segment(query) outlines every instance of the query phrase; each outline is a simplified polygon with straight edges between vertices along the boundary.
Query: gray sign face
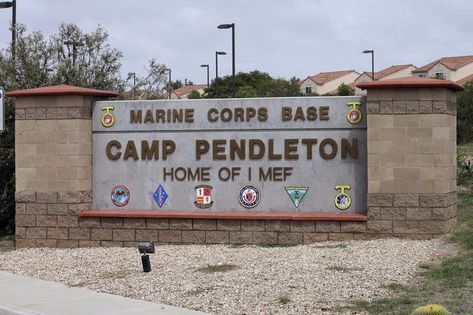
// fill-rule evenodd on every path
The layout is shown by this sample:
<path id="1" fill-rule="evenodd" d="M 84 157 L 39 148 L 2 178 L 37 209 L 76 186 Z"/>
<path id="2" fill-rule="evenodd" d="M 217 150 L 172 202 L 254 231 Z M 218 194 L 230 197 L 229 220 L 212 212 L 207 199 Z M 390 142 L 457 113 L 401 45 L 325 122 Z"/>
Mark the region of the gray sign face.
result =
<path id="1" fill-rule="evenodd" d="M 128 101 L 96 102 L 93 113 L 93 186 L 94 208 L 120 210 L 190 211 L 226 211 L 367 213 L 366 116 L 364 99 L 357 97 L 301 97 L 297 98 L 281 98 L 157 101 Z"/>

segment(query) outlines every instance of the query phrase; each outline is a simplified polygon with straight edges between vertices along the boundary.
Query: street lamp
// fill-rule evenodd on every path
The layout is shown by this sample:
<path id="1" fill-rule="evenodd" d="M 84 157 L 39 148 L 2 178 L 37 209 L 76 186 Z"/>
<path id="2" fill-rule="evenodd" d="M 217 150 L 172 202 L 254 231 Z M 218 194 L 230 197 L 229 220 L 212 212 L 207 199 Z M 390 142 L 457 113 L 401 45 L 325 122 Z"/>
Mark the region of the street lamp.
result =
<path id="1" fill-rule="evenodd" d="M 12 55 L 13 61 L 15 64 L 16 56 L 16 0 L 12 0 L 11 2 L 0 2 L 0 9 L 4 8 L 8 8 L 12 7 L 12 38 L 11 42 L 12 48 Z"/>
<path id="2" fill-rule="evenodd" d="M 375 81 L 374 72 L 374 50 L 364 50 L 363 53 L 365 54 L 369 54 L 367 53 L 371 54 L 372 60 L 372 81 Z"/>
<path id="3" fill-rule="evenodd" d="M 133 76 L 133 88 L 132 90 L 133 100 L 135 99 L 135 95 L 136 79 L 136 73 L 134 72 L 130 73 L 129 72 L 129 76 Z"/>
<path id="4" fill-rule="evenodd" d="M 216 27 L 219 29 L 227 29 L 231 28 L 232 30 L 232 96 L 234 99 L 235 95 L 235 88 L 236 90 L 235 83 L 235 23 L 230 23 L 232 24 L 221 24 Z"/>
<path id="5" fill-rule="evenodd" d="M 206 68 L 207 72 L 207 90 L 209 90 L 209 65 L 207 64 L 203 64 L 199 66 L 205 68 Z"/>
<path id="6" fill-rule="evenodd" d="M 216 70 L 216 80 L 218 77 L 218 55 L 226 55 L 226 52 L 220 51 L 216 51 L 215 54 Z"/>
<path id="7" fill-rule="evenodd" d="M 168 71 L 169 78 L 168 81 L 169 81 L 168 86 L 169 84 L 168 91 L 168 95 L 169 99 L 171 99 L 172 87 L 171 74 L 171 70 L 172 69 L 168 68 L 164 70 L 167 71 Z"/>

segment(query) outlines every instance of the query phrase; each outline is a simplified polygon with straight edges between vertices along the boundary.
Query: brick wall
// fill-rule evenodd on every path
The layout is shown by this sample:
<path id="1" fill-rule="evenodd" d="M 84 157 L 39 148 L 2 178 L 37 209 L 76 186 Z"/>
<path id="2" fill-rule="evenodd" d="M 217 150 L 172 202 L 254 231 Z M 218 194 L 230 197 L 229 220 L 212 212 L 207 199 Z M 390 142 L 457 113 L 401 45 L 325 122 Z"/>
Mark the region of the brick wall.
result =
<path id="1" fill-rule="evenodd" d="M 368 90 L 368 218 L 368 228 L 376 227 L 380 231 L 398 236 L 413 234 L 442 234 L 450 231 L 456 221 L 456 92 L 445 88 L 406 88 Z"/>

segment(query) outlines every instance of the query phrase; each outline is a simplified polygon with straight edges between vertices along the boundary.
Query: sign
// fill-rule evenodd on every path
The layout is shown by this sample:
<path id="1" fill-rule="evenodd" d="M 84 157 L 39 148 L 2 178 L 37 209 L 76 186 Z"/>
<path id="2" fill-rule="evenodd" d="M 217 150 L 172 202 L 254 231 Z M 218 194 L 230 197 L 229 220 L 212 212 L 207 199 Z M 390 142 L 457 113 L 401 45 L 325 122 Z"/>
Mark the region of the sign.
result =
<path id="1" fill-rule="evenodd" d="M 126 206 L 127 210 L 186 211 L 259 211 L 358 213 L 367 213 L 367 172 L 366 119 L 357 119 L 366 116 L 365 98 L 350 96 L 346 97 L 317 97 L 181 100 L 133 101 L 102 101 L 95 103 L 93 111 L 93 206 L 97 209 L 116 209 L 109 196 L 112 188 L 118 185 L 125 185 L 133 195 Z M 343 211 L 334 202 L 334 187 L 341 184 L 350 186 L 351 206 Z M 157 182 L 165 189 L 167 198 L 156 201 Z M 347 110 L 357 109 L 355 119 L 347 119 Z M 111 113 L 113 119 L 106 118 Z"/>
<path id="2" fill-rule="evenodd" d="M 4 93 L 4 89 L 2 88 L 0 88 L 0 132 L 3 132 L 5 129 L 5 114 Z"/>

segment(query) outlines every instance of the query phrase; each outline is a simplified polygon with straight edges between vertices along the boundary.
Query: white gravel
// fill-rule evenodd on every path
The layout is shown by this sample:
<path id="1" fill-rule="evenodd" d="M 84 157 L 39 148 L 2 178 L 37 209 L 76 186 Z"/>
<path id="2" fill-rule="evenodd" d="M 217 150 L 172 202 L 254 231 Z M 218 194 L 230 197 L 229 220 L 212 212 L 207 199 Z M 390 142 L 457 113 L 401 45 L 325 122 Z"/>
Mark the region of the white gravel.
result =
<path id="1" fill-rule="evenodd" d="M 416 275 L 416 266 L 421 262 L 427 262 L 443 254 L 448 246 L 441 240 L 420 241 L 392 239 L 366 241 L 328 242 L 303 246 L 266 248 L 255 246 L 194 245 L 158 246 L 155 254 L 151 255 L 152 273 L 141 272 L 141 259 L 136 248 L 24 249 L 0 253 L 0 270 L 47 280 L 61 282 L 68 285 L 85 287 L 95 290 L 140 299 L 164 303 L 217 314 L 333 314 L 335 305 L 343 305 L 354 299 L 370 300 L 384 296 L 390 293 L 382 286 L 393 282 L 407 284 Z M 201 272 L 198 268 L 224 264 L 236 265 L 235 269 L 222 272 Z M 280 303 L 286 299 L 288 304 Z"/>

